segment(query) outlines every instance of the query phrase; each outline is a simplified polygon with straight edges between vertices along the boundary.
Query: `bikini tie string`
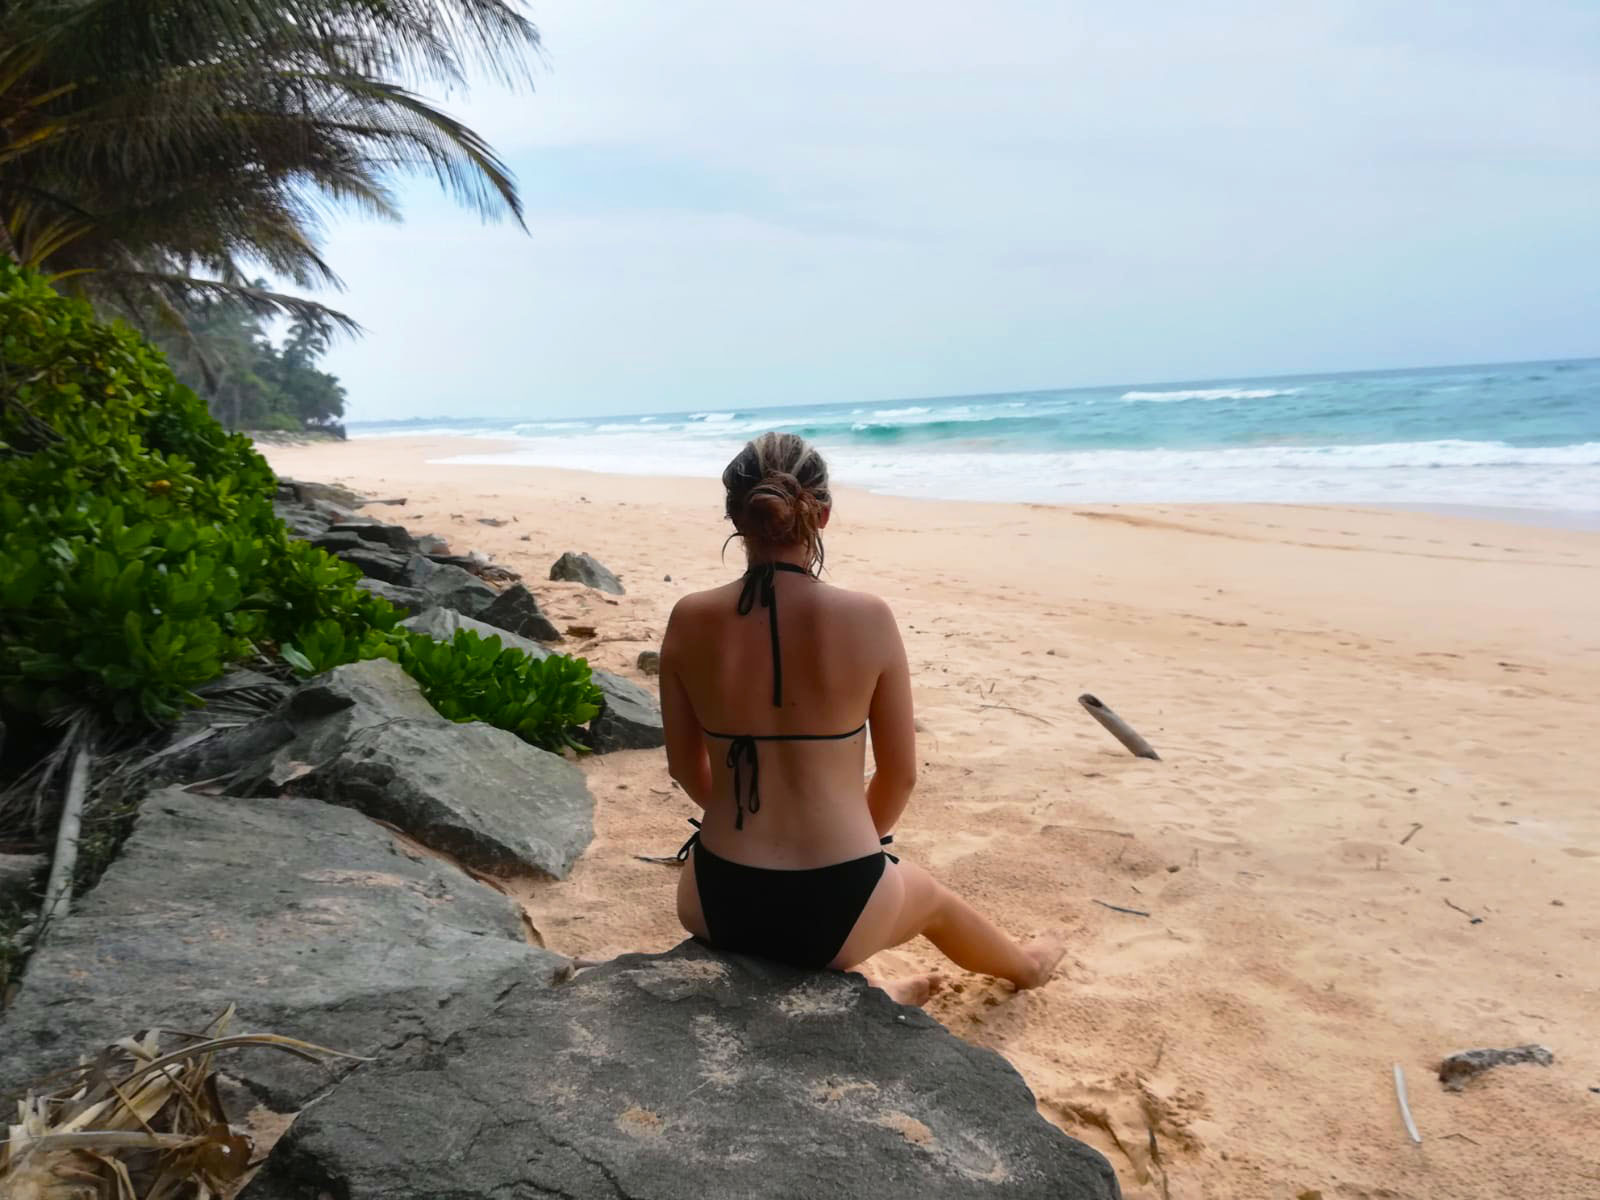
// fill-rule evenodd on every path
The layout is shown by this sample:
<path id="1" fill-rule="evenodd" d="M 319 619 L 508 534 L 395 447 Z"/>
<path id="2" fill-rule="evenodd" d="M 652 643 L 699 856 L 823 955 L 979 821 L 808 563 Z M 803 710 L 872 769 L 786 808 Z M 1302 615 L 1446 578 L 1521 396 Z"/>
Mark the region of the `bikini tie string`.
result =
<path id="1" fill-rule="evenodd" d="M 894 840 L 893 835 L 885 835 L 880 838 L 880 846 L 886 846 L 892 844 Z M 899 857 L 889 851 L 885 850 L 884 853 L 885 857 L 891 862 L 898 864 L 900 861 Z"/>
<path id="2" fill-rule="evenodd" d="M 700 839 L 701 821 L 690 818 L 689 823 L 695 827 L 695 831 L 682 846 L 675 856 L 678 862 L 682 863 L 688 860 L 694 847 Z"/>
<path id="3" fill-rule="evenodd" d="M 740 735 L 731 739 L 727 756 L 725 761 L 733 776 L 733 789 L 736 802 L 735 830 L 742 830 L 746 811 L 753 815 L 760 810 L 759 781 L 759 755 L 755 737 L 748 735 Z M 748 791 L 744 786 L 744 770 L 747 764 L 749 773 Z"/>

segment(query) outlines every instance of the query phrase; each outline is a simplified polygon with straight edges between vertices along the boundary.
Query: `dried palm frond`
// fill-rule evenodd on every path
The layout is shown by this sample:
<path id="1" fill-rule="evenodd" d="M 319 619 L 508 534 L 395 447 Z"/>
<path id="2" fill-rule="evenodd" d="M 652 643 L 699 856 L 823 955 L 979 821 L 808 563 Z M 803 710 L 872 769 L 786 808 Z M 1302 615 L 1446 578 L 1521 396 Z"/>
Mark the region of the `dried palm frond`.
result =
<path id="1" fill-rule="evenodd" d="M 17 1103 L 17 1114 L 0 1149 L 0 1192 L 9 1200 L 88 1200 L 93 1197 L 115 1197 L 119 1200 L 203 1200 L 230 1195 L 251 1165 L 252 1140 L 229 1124 L 218 1089 L 214 1057 L 220 1051 L 245 1047 L 269 1047 L 313 1062 L 354 1056 L 276 1034 L 223 1035 L 235 1011 L 231 1005 L 202 1034 L 167 1034 L 188 1043 L 163 1053 L 160 1029 L 119 1040 L 77 1067 L 38 1082 Z"/>

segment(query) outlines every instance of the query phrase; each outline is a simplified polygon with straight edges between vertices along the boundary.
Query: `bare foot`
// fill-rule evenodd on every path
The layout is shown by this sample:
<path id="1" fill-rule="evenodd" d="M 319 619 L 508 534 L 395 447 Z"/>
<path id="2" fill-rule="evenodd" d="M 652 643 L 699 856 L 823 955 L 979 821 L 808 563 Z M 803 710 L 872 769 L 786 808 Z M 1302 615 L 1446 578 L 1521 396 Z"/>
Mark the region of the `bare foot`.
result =
<path id="1" fill-rule="evenodd" d="M 891 979 L 874 979 L 869 976 L 869 982 L 884 991 L 898 1003 L 921 1008 L 929 998 L 944 986 L 943 976 L 933 973 Z"/>
<path id="2" fill-rule="evenodd" d="M 1049 981 L 1067 951 L 1067 942 L 1064 935 L 1057 933 L 1048 933 L 1035 938 L 1021 949 L 1034 966 L 1034 974 L 1026 980 L 1013 981 L 1020 990 L 1038 987 Z"/>

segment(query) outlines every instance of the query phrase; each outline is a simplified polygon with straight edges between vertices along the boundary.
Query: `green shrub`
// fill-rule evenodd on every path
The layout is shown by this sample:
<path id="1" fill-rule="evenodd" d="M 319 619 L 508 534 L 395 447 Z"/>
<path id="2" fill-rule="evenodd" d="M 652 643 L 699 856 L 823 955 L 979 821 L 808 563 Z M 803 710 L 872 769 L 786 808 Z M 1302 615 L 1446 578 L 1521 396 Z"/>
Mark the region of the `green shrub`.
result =
<path id="1" fill-rule="evenodd" d="M 445 646 L 395 628 L 400 615 L 389 603 L 357 586 L 359 571 L 304 542 L 290 540 L 271 507 L 276 477 L 246 437 L 226 434 L 194 393 L 177 382 L 161 355 L 123 324 L 98 322 L 88 305 L 60 297 L 35 275 L 0 261 L 0 721 L 15 713 L 48 720 L 79 712 L 156 725 L 199 703 L 193 689 L 252 655 L 278 656 L 305 674 L 378 655 L 395 659 L 419 681 L 430 702 L 451 720 L 487 720 L 551 750 L 575 745 L 567 730 L 596 716 L 600 699 L 585 662 L 556 655 L 541 662 L 466 632 Z"/>
<path id="2" fill-rule="evenodd" d="M 225 434 L 192 392 L 178 384 L 160 356 L 124 325 L 99 323 L 86 305 L 61 298 L 35 276 L 0 263 L 0 708 L 49 717 L 73 710 L 105 711 L 117 721 L 163 721 L 194 701 L 192 689 L 248 653 L 264 628 L 264 611 L 246 600 L 284 545 L 284 533 L 271 508 L 273 473 L 245 438 Z"/>
<path id="3" fill-rule="evenodd" d="M 509 730 L 534 745 L 556 751 L 570 747 L 581 752 L 587 749 L 570 736 L 571 727 L 587 723 L 600 712 L 602 698 L 586 661 L 558 654 L 535 660 L 516 648 L 503 648 L 499 636 L 481 637 L 474 631 L 461 629 L 450 642 L 439 642 L 419 634 L 410 634 L 398 642 L 398 662 L 420 685 L 424 695 L 442 715 L 459 722 L 477 720 Z"/>

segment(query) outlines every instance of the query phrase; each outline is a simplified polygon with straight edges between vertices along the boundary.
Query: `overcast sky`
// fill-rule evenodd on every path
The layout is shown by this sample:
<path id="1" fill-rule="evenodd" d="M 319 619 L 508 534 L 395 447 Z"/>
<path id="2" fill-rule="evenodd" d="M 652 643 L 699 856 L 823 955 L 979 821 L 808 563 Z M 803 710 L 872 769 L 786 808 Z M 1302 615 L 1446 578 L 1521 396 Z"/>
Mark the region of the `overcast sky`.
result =
<path id="1" fill-rule="evenodd" d="M 486 134 L 517 171 L 531 232 L 490 224 L 417 186 L 402 226 L 339 221 L 327 252 L 349 287 L 336 301 L 370 330 L 331 354 L 356 418 L 613 413 L 736 407 L 1600 354 L 1600 0 L 1292 0 L 1097 0 L 763 4 L 740 0 L 538 0 L 530 7 L 547 47 L 533 95 L 453 97 L 446 105 Z"/>

